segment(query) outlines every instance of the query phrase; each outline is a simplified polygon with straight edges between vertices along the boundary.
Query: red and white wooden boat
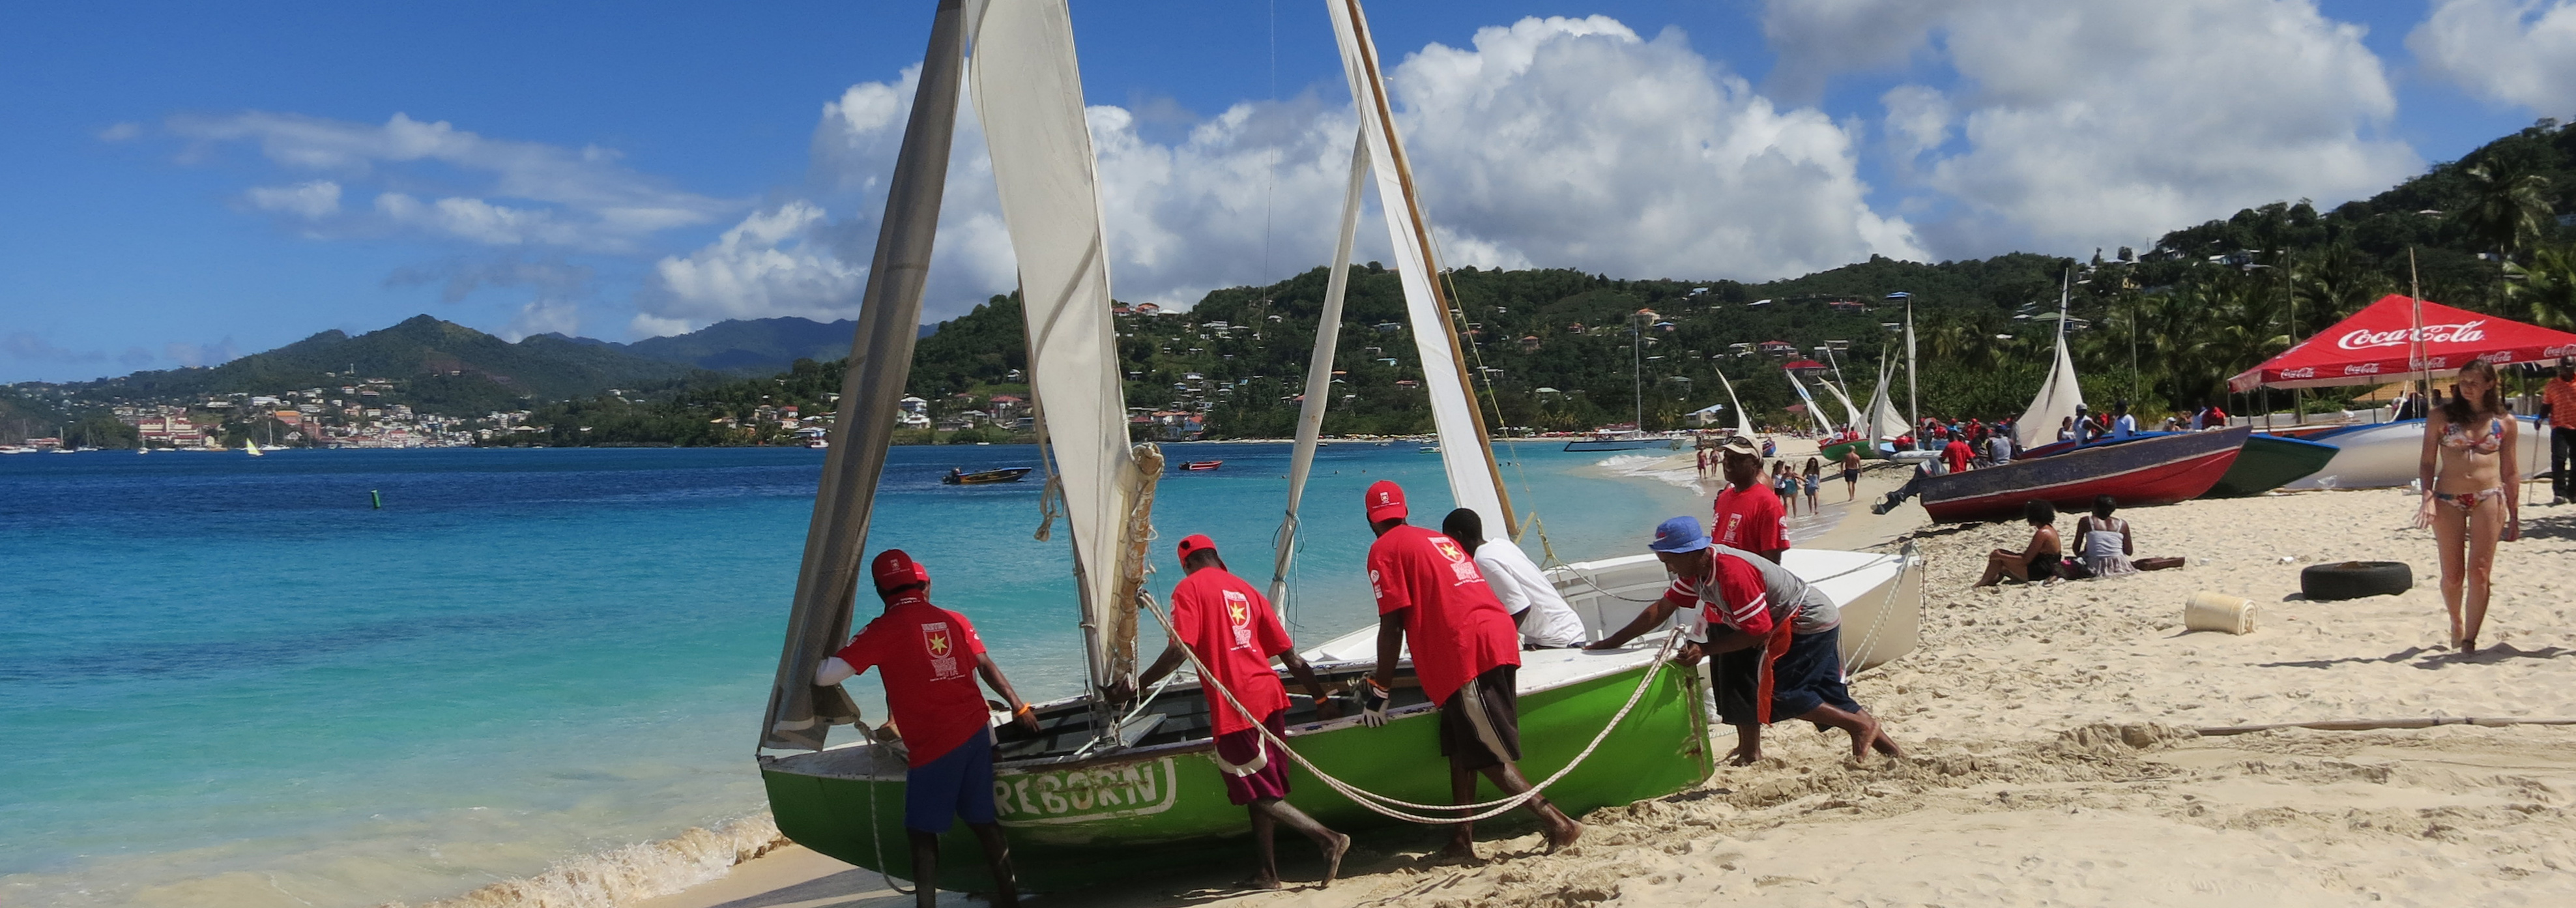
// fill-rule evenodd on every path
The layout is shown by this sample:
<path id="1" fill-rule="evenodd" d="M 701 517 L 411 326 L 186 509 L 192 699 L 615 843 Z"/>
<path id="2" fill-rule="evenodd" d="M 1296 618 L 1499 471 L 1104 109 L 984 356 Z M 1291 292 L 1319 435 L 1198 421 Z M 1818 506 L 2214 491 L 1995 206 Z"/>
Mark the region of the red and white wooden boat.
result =
<path id="1" fill-rule="evenodd" d="M 1208 460 L 1204 461 L 1194 461 L 1184 462 L 1179 465 L 1179 469 L 1186 471 L 1209 471 L 1218 469 L 1222 465 L 1222 460 Z"/>
<path id="2" fill-rule="evenodd" d="M 2134 440 L 1923 479 L 1920 488 L 1921 503 L 1936 523 L 2017 519 L 2028 501 L 2045 499 L 2067 512 L 2089 511 L 2097 495 L 2111 494 L 2123 508 L 2167 504 L 2195 498 L 2210 490 L 2231 468 L 2251 430 L 2248 426 L 2230 429 L 2169 435 Z"/>

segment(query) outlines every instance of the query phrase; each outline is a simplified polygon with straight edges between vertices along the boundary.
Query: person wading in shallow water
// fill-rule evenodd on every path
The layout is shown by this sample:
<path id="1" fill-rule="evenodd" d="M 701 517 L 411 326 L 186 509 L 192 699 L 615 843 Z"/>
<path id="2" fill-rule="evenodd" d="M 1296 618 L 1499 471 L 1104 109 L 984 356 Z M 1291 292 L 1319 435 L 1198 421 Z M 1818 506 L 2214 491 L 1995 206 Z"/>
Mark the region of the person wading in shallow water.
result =
<path id="1" fill-rule="evenodd" d="M 1290 758 L 1270 744 L 1243 711 L 1251 711 L 1272 734 L 1286 738 L 1288 694 L 1269 664 L 1278 658 L 1315 701 L 1320 719 L 1338 719 L 1340 713 L 1299 653 L 1268 600 L 1224 565 L 1210 537 L 1193 534 L 1179 542 L 1177 553 L 1187 575 L 1173 590 L 1171 616 L 1176 634 L 1160 657 L 1128 687 L 1123 681 L 1111 687 L 1112 702 L 1132 702 L 1137 689 L 1148 689 L 1186 662 L 1188 652 L 1195 652 L 1213 676 L 1245 709 L 1241 710 L 1204 684 L 1202 689 L 1215 737 L 1215 755 L 1231 803 L 1248 807 L 1259 862 L 1251 888 L 1281 888 L 1274 846 L 1274 829 L 1283 824 L 1315 841 L 1327 862 L 1322 886 L 1331 885 L 1351 841 L 1288 803 Z"/>
<path id="2" fill-rule="evenodd" d="M 1681 609 L 1699 606 L 1706 621 L 1706 639 L 1683 646 L 1677 660 L 1692 665 L 1705 653 L 1757 652 L 1757 677 L 1752 685 L 1728 684 L 1728 690 L 1753 690 L 1752 701 L 1721 695 L 1718 706 L 1725 721 L 1738 726 L 1740 745 L 1732 760 L 1740 766 L 1760 760 L 1760 726 L 1784 719 L 1796 719 L 1849 732 L 1854 758 L 1865 758 L 1871 750 L 1893 757 L 1903 753 L 1874 716 L 1852 699 L 1843 681 L 1839 659 L 1839 608 L 1784 567 L 1750 552 L 1710 543 L 1693 517 L 1681 516 L 1663 521 L 1649 547 L 1675 578 L 1673 585 L 1629 625 L 1586 649 L 1614 649 L 1655 627 Z"/>
<path id="3" fill-rule="evenodd" d="M 960 817 L 983 845 L 996 888 L 991 903 L 1002 908 L 1017 906 L 1016 884 L 1007 842 L 996 816 L 992 738 L 987 707 L 974 679 L 978 676 L 1012 708 L 1014 720 L 1032 734 L 1040 730 L 1032 708 L 1022 701 L 984 649 L 971 624 L 962 615 L 930 604 L 928 571 L 901 550 L 890 549 L 875 557 L 870 570 L 886 611 L 816 669 L 817 686 L 835 686 L 872 667 L 880 669 L 892 718 L 888 729 L 899 729 L 908 759 L 904 812 L 919 908 L 934 908 L 940 836 Z"/>
<path id="4" fill-rule="evenodd" d="M 1377 537 L 1367 556 L 1368 573 L 1381 618 L 1376 669 L 1362 688 L 1363 724 L 1382 727 L 1397 665 L 1408 638 L 1419 684 L 1432 703 L 1439 703 L 1439 746 L 1449 761 L 1454 803 L 1473 803 L 1479 773 L 1507 795 L 1518 795 L 1533 788 L 1515 765 L 1520 756 L 1516 703 L 1516 671 L 1521 661 L 1518 630 L 1464 546 L 1447 536 L 1405 523 L 1408 512 L 1403 490 L 1394 482 L 1380 481 L 1367 488 L 1364 501 L 1366 518 Z M 1583 828 L 1541 796 L 1524 803 L 1538 818 L 1550 851 L 1575 843 Z M 1443 854 L 1449 858 L 1474 859 L 1472 823 L 1458 823 Z"/>

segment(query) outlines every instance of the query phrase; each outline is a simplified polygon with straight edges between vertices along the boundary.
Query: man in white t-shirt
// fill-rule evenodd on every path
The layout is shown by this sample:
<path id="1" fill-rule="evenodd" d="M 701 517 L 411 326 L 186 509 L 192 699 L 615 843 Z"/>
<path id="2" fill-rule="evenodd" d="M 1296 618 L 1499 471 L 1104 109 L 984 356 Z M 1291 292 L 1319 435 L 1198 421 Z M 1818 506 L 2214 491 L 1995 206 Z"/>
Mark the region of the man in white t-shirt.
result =
<path id="1" fill-rule="evenodd" d="M 1568 648 L 1581 646 L 1587 641 L 1581 620 L 1529 557 L 1508 540 L 1485 540 L 1482 536 L 1481 516 L 1472 510 L 1460 508 L 1443 518 L 1442 533 L 1459 542 L 1473 557 L 1491 589 L 1517 623 L 1525 648 Z"/>

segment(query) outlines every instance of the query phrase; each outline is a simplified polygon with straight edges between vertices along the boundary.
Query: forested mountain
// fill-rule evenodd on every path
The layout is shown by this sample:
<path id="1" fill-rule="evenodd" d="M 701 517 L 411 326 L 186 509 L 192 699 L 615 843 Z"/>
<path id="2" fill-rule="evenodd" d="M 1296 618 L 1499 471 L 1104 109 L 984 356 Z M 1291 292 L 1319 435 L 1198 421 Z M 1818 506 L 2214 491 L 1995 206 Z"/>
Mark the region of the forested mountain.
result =
<path id="1" fill-rule="evenodd" d="M 99 400 L 176 401 L 235 393 L 270 394 L 307 387 L 335 387 L 367 378 L 387 378 L 401 383 L 401 400 L 424 411 L 468 415 L 521 408 L 532 402 L 596 394 L 608 388 L 670 383 L 690 373 L 690 368 L 644 358 L 613 348 L 549 336 L 533 336 L 515 343 L 423 314 L 384 329 L 353 336 L 337 330 L 326 331 L 288 345 L 211 367 L 137 372 L 127 376 L 67 386 L 75 394 Z"/>
<path id="2" fill-rule="evenodd" d="M 2273 202 L 2169 233 L 2147 250 L 2104 250 L 2080 259 L 2024 254 L 1932 264 L 1879 259 L 1765 284 L 1614 277 L 1561 269 L 1502 271 L 1461 268 L 1446 275 L 1489 408 L 1505 426 L 1569 430 L 1632 420 L 1640 387 L 1647 429 L 1675 427 L 1689 411 L 1726 400 L 1717 376 L 1725 374 L 1757 421 L 1786 422 L 1793 397 L 1780 365 L 1838 341 L 1835 361 L 1856 400 L 1869 394 L 1880 358 L 1896 353 L 1906 293 L 1918 322 L 1921 407 L 1927 414 L 1997 416 L 2017 414 L 2037 387 L 2054 330 L 2061 280 L 2072 298 L 2070 336 L 2089 399 L 2130 398 L 2148 414 L 2226 398 L 2224 379 L 2385 294 L 2420 285 L 2427 299 L 2567 329 L 2576 324 L 2576 133 L 2546 119 L 2371 198 L 2320 211 L 2305 200 Z M 543 335 L 513 344 L 426 316 L 355 338 L 334 331 L 215 368 L 144 373 L 68 389 L 137 399 L 327 384 L 324 372 L 407 379 L 416 404 L 467 412 L 537 405 L 531 424 L 555 427 L 552 443 L 657 442 L 711 444 L 778 438 L 781 430 L 748 428 L 762 408 L 828 412 L 852 325 L 790 318 L 725 322 L 693 334 L 622 345 Z M 1212 437 L 1289 434 L 1328 275 L 1319 267 L 1272 285 L 1215 290 L 1186 312 L 1116 317 L 1128 404 L 1148 410 L 1203 412 Z M 1395 273 L 1375 263 L 1354 267 L 1335 361 L 1339 374 L 1326 431 L 1384 434 L 1427 430 L 1418 362 Z M 993 395 L 1024 395 L 1025 344 L 1017 299 L 1004 295 L 924 332 L 908 390 L 932 402 L 933 415 L 984 408 Z M 756 370 L 783 358 L 793 364 L 779 374 L 729 380 L 700 369 Z M 1786 346 L 1772 355 L 1749 347 L 1773 340 Z"/>
<path id="3" fill-rule="evenodd" d="M 701 369 L 747 375 L 764 375 L 786 370 L 796 359 L 837 359 L 847 355 L 856 323 L 847 319 L 826 323 L 799 317 L 772 318 L 722 321 L 687 334 L 651 338 L 624 344 L 551 334 L 544 336 L 621 350 L 639 357 Z"/>

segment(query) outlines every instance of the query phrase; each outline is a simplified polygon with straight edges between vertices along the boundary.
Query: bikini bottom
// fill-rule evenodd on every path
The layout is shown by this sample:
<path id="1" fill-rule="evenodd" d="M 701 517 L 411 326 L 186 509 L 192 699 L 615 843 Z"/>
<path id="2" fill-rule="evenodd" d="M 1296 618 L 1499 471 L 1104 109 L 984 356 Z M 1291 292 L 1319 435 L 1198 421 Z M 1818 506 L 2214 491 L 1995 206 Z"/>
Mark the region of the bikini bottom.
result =
<path id="1" fill-rule="evenodd" d="M 2508 491 L 2502 487 L 2493 487 L 2464 493 L 2450 493 L 2435 491 L 2434 496 L 2437 501 L 2456 507 L 2465 512 L 2473 512 L 2479 506 L 2489 500 L 2502 500 Z"/>

